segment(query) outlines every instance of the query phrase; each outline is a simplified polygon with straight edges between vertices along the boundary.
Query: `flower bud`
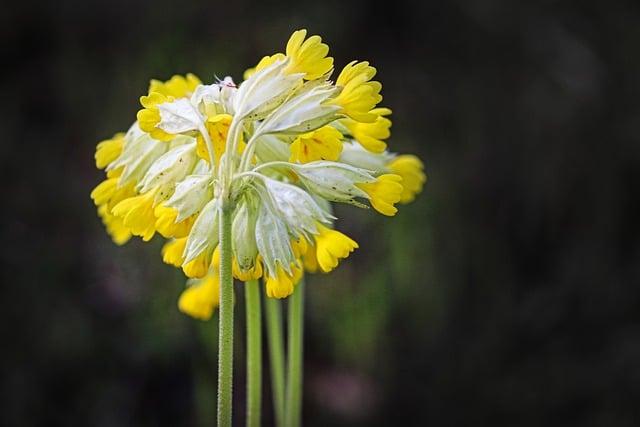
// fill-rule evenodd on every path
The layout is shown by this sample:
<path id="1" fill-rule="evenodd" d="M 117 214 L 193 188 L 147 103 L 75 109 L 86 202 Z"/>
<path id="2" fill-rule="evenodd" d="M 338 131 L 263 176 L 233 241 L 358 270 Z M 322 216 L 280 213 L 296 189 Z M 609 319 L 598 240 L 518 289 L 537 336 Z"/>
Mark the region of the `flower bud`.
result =
<path id="1" fill-rule="evenodd" d="M 299 176 L 309 190 L 318 195 L 330 201 L 349 203 L 359 207 L 367 207 L 354 199 L 358 198 L 368 198 L 367 194 L 355 185 L 357 183 L 367 183 L 374 182 L 375 178 L 366 170 L 335 162 L 321 161 L 300 165 L 295 165 L 291 167 Z"/>
<path id="2" fill-rule="evenodd" d="M 240 201 L 236 209 L 235 216 L 232 226 L 233 246 L 233 250 L 234 256 L 240 270 L 245 271 L 251 270 L 255 266 L 256 258 L 258 254 L 258 250 L 256 242 L 255 231 L 257 217 L 255 209 L 246 198 Z"/>
<path id="3" fill-rule="evenodd" d="M 155 187 L 172 183 L 185 177 L 193 168 L 197 160 L 196 151 L 196 143 L 194 138 L 190 138 L 193 142 L 178 146 L 172 149 L 158 158 L 150 167 L 142 180 L 138 186 L 141 192 L 146 192 Z"/>

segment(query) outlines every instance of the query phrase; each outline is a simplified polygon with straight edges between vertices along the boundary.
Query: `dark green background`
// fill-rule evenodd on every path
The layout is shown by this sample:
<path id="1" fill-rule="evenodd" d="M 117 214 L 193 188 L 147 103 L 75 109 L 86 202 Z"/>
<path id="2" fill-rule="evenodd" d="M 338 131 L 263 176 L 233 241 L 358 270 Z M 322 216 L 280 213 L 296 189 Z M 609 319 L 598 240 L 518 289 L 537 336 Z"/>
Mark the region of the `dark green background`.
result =
<path id="1" fill-rule="evenodd" d="M 339 207 L 339 228 L 355 238 L 362 247 L 333 274 L 309 279 L 305 352 L 305 426 L 419 426 L 631 426 L 639 424 L 640 374 L 640 209 L 638 184 L 640 176 L 640 8 L 632 2 L 586 2 L 485 0 L 437 2 L 329 1 L 285 4 L 261 2 L 78 1 L 17 1 L 0 13 L 2 48 L 0 174 L 1 297 L 0 424 L 10 426 L 213 426 L 216 321 L 204 323 L 180 315 L 175 304 L 183 285 L 180 272 L 160 262 L 160 240 L 145 245 L 136 240 L 121 248 L 110 243 L 88 194 L 101 178 L 93 163 L 94 143 L 130 126 L 149 80 L 192 71 L 207 81 L 230 74 L 237 79 L 263 55 L 282 50 L 290 32 L 303 26 L 325 38 L 339 68 L 352 59 L 370 60 L 378 69 L 386 105 L 394 109 L 391 149 L 418 154 L 426 163 L 430 180 L 421 196 L 392 219 L 350 207 Z M 243 420 L 242 304 L 238 304 L 235 410 L 239 426 Z M 268 390 L 265 386 L 265 425 L 271 424 Z"/>

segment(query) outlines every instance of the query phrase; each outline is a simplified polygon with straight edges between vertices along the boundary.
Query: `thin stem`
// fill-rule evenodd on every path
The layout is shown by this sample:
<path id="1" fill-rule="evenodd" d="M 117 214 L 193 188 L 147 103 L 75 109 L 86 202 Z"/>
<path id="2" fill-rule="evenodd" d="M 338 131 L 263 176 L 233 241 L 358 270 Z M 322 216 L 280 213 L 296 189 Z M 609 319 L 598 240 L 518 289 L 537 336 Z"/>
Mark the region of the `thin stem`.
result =
<path id="1" fill-rule="evenodd" d="M 248 141 L 242 156 L 239 171 L 245 171 L 249 169 L 250 163 L 254 153 L 256 141 L 261 134 L 254 133 Z"/>
<path id="2" fill-rule="evenodd" d="M 234 314 L 231 239 L 232 207 L 227 204 L 221 207 L 220 214 L 219 242 L 220 254 L 220 295 L 219 318 L 219 346 L 218 369 L 218 404 L 217 423 L 218 427 L 230 427 L 232 422 L 232 385 L 233 363 L 233 318 Z"/>
<path id="3" fill-rule="evenodd" d="M 237 154 L 238 144 L 239 139 L 242 132 L 243 123 L 242 119 L 238 120 L 234 118 L 230 126 L 225 147 L 225 154 L 226 160 L 225 173 L 226 177 L 225 180 L 231 181 L 232 176 L 234 168 L 235 158 Z"/>
<path id="4" fill-rule="evenodd" d="M 211 139 L 207 129 L 205 125 L 201 125 L 199 128 L 199 131 L 205 142 L 209 156 L 210 160 L 210 169 L 213 171 L 215 168 L 215 153 Z"/>
<path id="5" fill-rule="evenodd" d="M 304 290 L 304 279 L 301 279 L 294 292 L 289 299 L 288 310 L 288 344 L 287 389 L 286 427 L 299 427 L 301 424 L 302 400 L 302 376 L 303 348 Z"/>
<path id="6" fill-rule="evenodd" d="M 271 162 L 264 163 L 260 165 L 259 165 L 252 170 L 254 172 L 270 167 L 275 167 L 279 166 L 291 168 L 292 164 L 287 162 L 281 161 L 273 161 Z"/>
<path id="7" fill-rule="evenodd" d="M 272 390 L 274 411 L 277 427 L 284 427 L 285 413 L 285 372 L 284 351 L 282 312 L 280 300 L 267 297 L 265 301 L 265 307 L 270 356 Z"/>
<path id="8" fill-rule="evenodd" d="M 247 410 L 246 414 L 248 427 L 260 427 L 261 415 L 262 364 L 261 325 L 261 309 L 259 287 L 258 281 L 254 280 L 245 283 L 246 319 L 247 327 Z"/>

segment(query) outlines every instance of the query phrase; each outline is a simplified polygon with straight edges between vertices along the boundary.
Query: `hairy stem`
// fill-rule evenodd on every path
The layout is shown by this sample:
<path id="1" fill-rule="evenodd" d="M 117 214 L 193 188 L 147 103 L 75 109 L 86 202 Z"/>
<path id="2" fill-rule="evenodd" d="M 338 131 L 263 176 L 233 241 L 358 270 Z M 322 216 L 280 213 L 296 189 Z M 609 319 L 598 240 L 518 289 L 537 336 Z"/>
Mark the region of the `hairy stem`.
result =
<path id="1" fill-rule="evenodd" d="M 217 423 L 218 427 L 230 427 L 232 423 L 232 385 L 233 363 L 233 318 L 234 314 L 233 295 L 231 232 L 232 216 L 233 208 L 228 204 L 221 206 L 220 217 L 219 239 L 220 257 L 220 295 L 219 318 L 219 346 L 218 369 L 218 382 Z"/>

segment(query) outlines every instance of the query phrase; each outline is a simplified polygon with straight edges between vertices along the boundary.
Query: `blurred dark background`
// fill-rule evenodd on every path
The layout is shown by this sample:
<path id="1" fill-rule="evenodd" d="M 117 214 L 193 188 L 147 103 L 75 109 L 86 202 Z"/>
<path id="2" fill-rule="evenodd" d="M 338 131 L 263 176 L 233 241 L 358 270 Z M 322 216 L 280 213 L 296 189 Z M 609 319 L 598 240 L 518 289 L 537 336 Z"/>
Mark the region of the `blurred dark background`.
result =
<path id="1" fill-rule="evenodd" d="M 2 48 L 0 263 L 1 287 L 0 425 L 13 426 L 213 426 L 217 321 L 202 322 L 180 315 L 175 304 L 184 282 L 179 271 L 160 263 L 160 241 L 114 246 L 104 231 L 88 194 L 103 177 L 93 163 L 94 143 L 130 126 L 150 78 L 168 79 L 172 74 L 193 71 L 206 81 L 229 74 L 237 79 L 263 55 L 282 50 L 292 30 L 303 27 L 324 37 L 339 68 L 352 59 L 370 60 L 379 70 L 386 105 L 395 110 L 391 149 L 418 154 L 426 162 L 429 180 L 422 195 L 393 219 L 341 206 L 339 227 L 360 242 L 361 248 L 333 274 L 309 279 L 305 352 L 305 425 L 314 426 L 542 426 L 640 426 L 640 189 L 640 8 L 636 2 L 587 2 L 486 0 L 437 2 L 330 1 L 286 4 L 262 2 L 77 1 L 41 2 L 26 0 L 3 6 L 0 21 Z M 235 411 L 238 425 L 243 424 L 243 339 L 237 334 Z M 265 425 L 271 425 L 270 394 L 265 383 Z M 242 304 L 238 304 L 238 332 L 243 324 Z"/>

